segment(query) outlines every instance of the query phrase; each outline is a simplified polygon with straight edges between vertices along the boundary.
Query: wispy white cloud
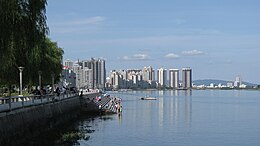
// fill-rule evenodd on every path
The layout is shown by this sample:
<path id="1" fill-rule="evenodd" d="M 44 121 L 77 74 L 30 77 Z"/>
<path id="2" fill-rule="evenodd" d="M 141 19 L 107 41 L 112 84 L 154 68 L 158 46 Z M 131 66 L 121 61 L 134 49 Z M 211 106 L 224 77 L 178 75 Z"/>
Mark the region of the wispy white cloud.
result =
<path id="1" fill-rule="evenodd" d="M 146 60 L 151 58 L 146 54 L 135 54 L 134 57 L 135 58 L 139 60 Z"/>
<path id="2" fill-rule="evenodd" d="M 164 57 L 168 59 L 175 59 L 179 58 L 179 55 L 172 53 L 168 53 L 170 54 L 166 54 Z"/>
<path id="3" fill-rule="evenodd" d="M 55 23 L 50 23 L 51 32 L 56 34 L 65 34 L 78 33 L 76 34 L 83 33 L 89 33 L 94 32 L 99 29 L 106 20 L 106 18 L 101 16 L 93 16 L 95 17 L 91 17 L 79 19 L 70 19 L 61 21 L 53 22 Z"/>
<path id="4" fill-rule="evenodd" d="M 205 52 L 197 50 L 190 50 L 188 51 L 184 51 L 181 53 L 182 55 L 191 56 L 203 55 L 207 54 Z"/>
<path id="5" fill-rule="evenodd" d="M 153 36 L 135 37 L 123 38 L 125 37 L 117 38 L 95 39 L 88 39 L 87 42 L 85 38 L 77 39 L 72 39 L 62 42 L 65 46 L 66 45 L 73 47 L 78 46 L 78 48 L 85 48 L 82 46 L 91 46 L 91 48 L 109 48 L 113 49 L 117 48 L 118 49 L 128 45 L 128 49 L 135 48 L 149 48 L 149 51 L 140 51 L 136 54 L 147 54 L 153 51 L 162 51 L 157 48 L 171 48 L 173 47 L 177 49 L 174 51 L 180 52 L 178 55 L 185 56 L 182 52 L 184 53 L 191 52 L 202 52 L 201 56 L 211 54 L 213 50 L 223 51 L 227 48 L 235 48 L 239 49 L 252 48 L 257 48 L 260 44 L 259 39 L 260 35 L 249 35 L 251 36 L 243 35 L 244 36 L 238 35 L 234 36 L 232 35 L 216 36 L 196 35 L 198 36 L 190 35 L 182 35 L 184 36 L 173 35 L 169 36 L 167 35 L 165 36 Z M 205 52 L 200 50 L 194 51 L 187 49 L 184 51 L 180 48 L 206 48 Z M 210 47 L 212 49 L 206 49 Z M 166 51 L 169 53 L 169 50 Z"/>
<path id="6" fill-rule="evenodd" d="M 69 19 L 61 21 L 55 21 L 52 23 L 50 22 L 51 27 L 52 26 L 61 27 L 74 26 L 95 25 L 103 23 L 107 18 L 102 16 L 96 16 L 92 17 L 85 18 L 75 19 Z"/>
<path id="7" fill-rule="evenodd" d="M 99 24 L 104 21 L 106 20 L 106 18 L 101 16 L 94 16 L 96 17 L 84 18 L 86 19 L 73 20 L 69 21 L 68 24 L 75 25 L 79 25 L 94 24 Z"/>
<path id="8" fill-rule="evenodd" d="M 133 54 L 135 55 L 128 57 L 130 56 L 123 56 L 123 58 L 122 59 L 126 61 L 133 60 L 133 61 L 137 61 L 137 60 L 141 61 L 144 60 L 142 61 L 147 60 L 151 60 L 151 57 L 149 55 L 145 54 Z"/>

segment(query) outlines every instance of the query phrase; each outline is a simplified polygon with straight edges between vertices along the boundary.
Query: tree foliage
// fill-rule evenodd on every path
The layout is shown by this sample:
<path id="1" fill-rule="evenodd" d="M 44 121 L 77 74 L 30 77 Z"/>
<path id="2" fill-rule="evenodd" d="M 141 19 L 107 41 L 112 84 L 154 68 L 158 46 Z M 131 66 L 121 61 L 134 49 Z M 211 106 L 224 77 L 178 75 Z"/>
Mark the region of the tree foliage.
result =
<path id="1" fill-rule="evenodd" d="M 43 80 L 45 76 L 46 82 L 50 82 L 51 73 L 60 74 L 62 68 L 61 64 L 63 52 L 63 50 L 57 46 L 57 43 L 51 42 L 46 36 L 48 33 L 48 28 L 46 22 L 46 10 L 47 0 L 0 0 L 0 84 L 7 84 L 5 85 L 18 84 L 19 82 L 19 72 L 18 67 L 20 66 L 24 67 L 23 76 L 23 80 L 24 84 L 29 84 L 34 85 L 38 83 L 38 72 L 40 69 L 43 73 Z"/>

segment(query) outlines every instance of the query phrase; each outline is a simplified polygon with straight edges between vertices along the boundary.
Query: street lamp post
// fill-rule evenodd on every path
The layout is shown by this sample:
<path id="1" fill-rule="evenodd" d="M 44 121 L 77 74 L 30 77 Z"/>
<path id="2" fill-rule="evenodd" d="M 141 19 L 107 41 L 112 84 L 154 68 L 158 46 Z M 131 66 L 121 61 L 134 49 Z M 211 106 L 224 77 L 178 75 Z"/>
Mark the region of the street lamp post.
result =
<path id="1" fill-rule="evenodd" d="M 19 95 L 22 95 L 22 72 L 24 68 L 25 67 L 18 67 L 19 71 L 20 71 L 19 76 L 20 74 L 20 91 Z"/>
<path id="2" fill-rule="evenodd" d="M 80 90 L 80 86 L 81 82 L 80 84 L 80 79 L 78 77 L 78 90 Z"/>
<path id="3" fill-rule="evenodd" d="M 39 77 L 39 88 L 41 88 L 41 79 L 42 71 L 38 71 Z"/>
<path id="4" fill-rule="evenodd" d="M 51 74 L 52 80 L 52 95 L 54 92 L 54 78 L 55 74 L 53 73 Z"/>

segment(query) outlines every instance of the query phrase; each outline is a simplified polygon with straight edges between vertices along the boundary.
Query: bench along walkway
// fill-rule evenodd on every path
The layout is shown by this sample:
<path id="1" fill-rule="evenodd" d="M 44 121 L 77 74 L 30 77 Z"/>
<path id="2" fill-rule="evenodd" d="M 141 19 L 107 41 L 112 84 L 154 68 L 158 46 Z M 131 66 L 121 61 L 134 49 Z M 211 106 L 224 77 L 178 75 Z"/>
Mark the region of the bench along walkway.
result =
<path id="1" fill-rule="evenodd" d="M 77 96 L 79 94 L 77 93 L 69 93 L 65 94 L 63 93 L 58 96 L 55 94 L 38 95 L 22 96 L 16 96 L 10 97 L 0 98 L 0 113 L 8 112 L 14 110 L 31 106 L 35 106 L 49 103 L 57 101 L 65 100 L 66 99 Z"/>

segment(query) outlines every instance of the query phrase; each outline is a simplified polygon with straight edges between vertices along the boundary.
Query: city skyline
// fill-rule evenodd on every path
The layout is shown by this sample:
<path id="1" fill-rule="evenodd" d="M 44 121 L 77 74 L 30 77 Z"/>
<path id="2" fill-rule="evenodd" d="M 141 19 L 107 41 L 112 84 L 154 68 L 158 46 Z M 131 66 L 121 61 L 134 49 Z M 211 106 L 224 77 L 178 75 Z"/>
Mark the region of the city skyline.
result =
<path id="1" fill-rule="evenodd" d="M 241 76 L 236 76 L 234 81 L 230 80 L 228 81 L 218 80 L 216 83 L 216 80 L 210 80 L 213 82 L 207 83 L 209 80 L 203 83 L 198 80 L 193 81 L 192 69 L 189 67 L 183 67 L 181 70 L 181 78 L 180 76 L 179 69 L 173 68 L 168 69 L 162 68 L 157 69 L 157 73 L 155 74 L 155 69 L 151 66 L 145 67 L 144 65 L 143 69 L 136 69 L 138 68 L 130 69 L 110 70 L 108 74 L 106 71 L 105 60 L 98 58 L 91 58 L 90 60 L 74 61 L 66 59 L 63 64 L 63 69 L 62 78 L 64 82 L 63 86 L 70 87 L 76 87 L 79 89 L 83 88 L 94 89 L 105 89 L 109 90 L 128 89 L 155 89 L 153 88 L 162 89 L 168 88 L 173 89 L 204 89 L 251 89 L 259 87 L 255 84 L 254 84 L 243 81 Z M 156 75 L 157 77 L 155 80 Z"/>
<path id="2" fill-rule="evenodd" d="M 161 69 L 165 70 L 167 72 L 165 76 L 166 76 L 166 84 L 170 86 L 170 87 L 177 88 L 177 86 L 176 86 L 183 78 L 181 80 L 179 74 L 183 74 L 183 71 L 184 70 L 189 70 L 192 68 L 185 66 L 187 67 L 181 67 L 180 69 L 176 68 L 162 68 L 164 67 L 158 68 L 154 68 L 151 66 L 144 66 L 140 68 L 135 67 L 133 68 L 127 68 L 113 69 L 109 70 L 105 69 L 106 70 L 105 75 L 106 73 L 106 78 L 112 76 L 110 76 L 112 72 L 116 72 L 115 74 L 119 73 L 118 72 L 122 75 L 124 79 L 128 78 L 130 77 L 125 77 L 128 75 L 123 75 L 121 74 L 126 74 L 126 71 L 143 72 L 143 80 L 147 81 L 149 80 L 158 81 L 158 71 Z M 73 71 L 77 70 L 78 67 L 82 68 L 82 65 L 79 66 L 78 64 L 79 60 L 76 61 L 74 60 L 67 59 L 63 61 L 63 65 L 64 69 L 68 69 L 69 68 L 73 70 Z M 236 82 L 237 79 L 238 77 L 241 83 L 241 77 L 240 75 L 236 75 L 230 79 L 222 80 L 224 79 L 211 79 L 207 78 L 201 79 L 195 79 L 195 81 L 198 80 L 220 80 L 222 81 L 233 82 L 234 78 Z M 92 60 L 101 60 L 103 59 L 97 58 L 92 58 L 90 59 L 84 59 L 81 61 L 79 62 L 86 62 Z M 250 84 L 254 84 L 256 83 L 245 81 L 247 80 L 242 80 Z M 157 70 L 157 72 L 155 75 L 155 70 Z M 178 72 L 181 71 L 182 71 L 181 73 Z M 106 60 L 102 60 L 104 61 L 106 61 Z M 194 79 L 191 80 L 194 81 Z M 156 75 L 156 79 L 155 77 Z"/>
<path id="3" fill-rule="evenodd" d="M 83 88 L 88 88 L 95 89 L 97 88 L 102 89 L 105 87 L 106 79 L 106 73 L 105 60 L 98 58 L 99 59 L 91 58 L 90 60 L 86 60 L 80 61 L 81 60 L 75 61 L 73 61 L 68 59 L 64 60 L 63 65 L 63 71 L 64 73 L 68 72 L 66 76 L 65 77 L 63 73 L 63 79 L 66 83 L 67 79 L 69 82 L 64 86 L 68 86 L 70 81 L 72 88 L 73 87 L 77 87 L 78 89 Z M 73 82 L 72 84 L 71 82 L 72 80 Z"/>
<path id="4" fill-rule="evenodd" d="M 230 80 L 238 75 L 243 76 L 244 81 L 260 84 L 260 79 L 258 76 L 260 72 L 260 60 L 259 56 L 260 52 L 259 45 L 260 47 L 260 20 L 256 19 L 260 17 L 260 2 L 255 0 L 251 1 L 234 0 L 226 1 L 204 1 L 200 0 L 196 1 L 166 1 L 162 2 L 138 1 L 125 2 L 117 1 L 95 1 L 93 2 L 80 0 L 76 2 L 70 1 L 61 1 L 48 1 L 47 12 L 47 22 L 50 29 L 50 37 L 57 42 L 65 51 L 64 58 L 69 58 L 73 60 L 95 57 L 106 58 L 107 70 L 130 68 L 141 68 L 144 66 L 152 66 L 155 68 L 181 68 L 187 66 L 191 67 L 194 71 L 193 79 L 217 79 Z"/>

